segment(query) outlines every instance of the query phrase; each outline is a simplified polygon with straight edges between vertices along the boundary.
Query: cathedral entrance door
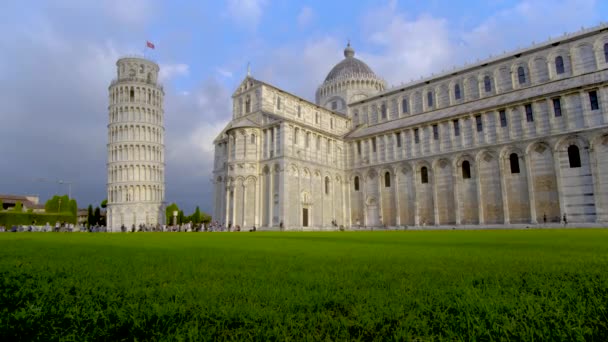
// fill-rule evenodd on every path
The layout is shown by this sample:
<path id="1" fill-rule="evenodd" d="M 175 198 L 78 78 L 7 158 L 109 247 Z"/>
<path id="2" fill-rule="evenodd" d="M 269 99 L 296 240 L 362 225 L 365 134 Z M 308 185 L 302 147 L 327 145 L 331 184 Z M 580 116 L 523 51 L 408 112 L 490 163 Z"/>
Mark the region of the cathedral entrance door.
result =
<path id="1" fill-rule="evenodd" d="M 378 206 L 376 205 L 371 205 L 367 207 L 367 226 L 379 226 L 379 215 Z"/>
<path id="2" fill-rule="evenodd" d="M 302 213 L 302 223 L 303 227 L 308 227 L 308 208 L 303 208 Z"/>

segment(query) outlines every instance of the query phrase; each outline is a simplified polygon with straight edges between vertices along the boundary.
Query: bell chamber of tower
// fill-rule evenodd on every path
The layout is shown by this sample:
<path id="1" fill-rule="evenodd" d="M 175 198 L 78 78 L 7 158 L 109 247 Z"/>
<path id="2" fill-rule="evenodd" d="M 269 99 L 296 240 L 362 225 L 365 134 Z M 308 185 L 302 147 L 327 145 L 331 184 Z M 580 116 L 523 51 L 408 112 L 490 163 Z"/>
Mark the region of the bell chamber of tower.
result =
<path id="1" fill-rule="evenodd" d="M 344 51 L 344 59 L 332 68 L 322 84 L 318 88 L 316 92 L 316 104 L 333 111 L 347 114 L 347 106 L 349 103 L 365 99 L 385 90 L 386 84 L 384 80 L 377 76 L 367 64 L 355 57 L 355 52 L 349 42 Z"/>
<path id="2" fill-rule="evenodd" d="M 164 89 L 158 82 L 159 66 L 154 62 L 140 57 L 128 57 L 117 60 L 117 78 L 113 80 L 109 88 L 109 108 L 107 174 L 107 196 L 108 202 L 107 223 L 110 230 L 117 231 L 124 225 L 128 229 L 137 228 L 141 225 L 164 224 L 165 165 L 164 133 Z"/>

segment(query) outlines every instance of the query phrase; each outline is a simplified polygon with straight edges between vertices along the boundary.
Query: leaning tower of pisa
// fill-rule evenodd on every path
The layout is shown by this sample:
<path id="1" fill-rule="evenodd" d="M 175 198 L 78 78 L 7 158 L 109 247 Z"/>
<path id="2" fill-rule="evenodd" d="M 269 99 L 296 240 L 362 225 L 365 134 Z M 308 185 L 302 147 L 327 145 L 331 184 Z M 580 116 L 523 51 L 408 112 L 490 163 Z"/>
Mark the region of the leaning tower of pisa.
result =
<path id="1" fill-rule="evenodd" d="M 107 161 L 107 226 L 114 231 L 119 231 L 123 225 L 130 230 L 134 224 L 136 229 L 142 224 L 164 224 L 164 197 L 165 191 L 164 170 L 164 119 L 163 102 L 164 92 L 162 87 L 158 82 L 159 67 L 155 62 L 139 57 L 127 57 L 117 60 L 117 78 L 113 80 L 109 88 L 108 160 Z"/>

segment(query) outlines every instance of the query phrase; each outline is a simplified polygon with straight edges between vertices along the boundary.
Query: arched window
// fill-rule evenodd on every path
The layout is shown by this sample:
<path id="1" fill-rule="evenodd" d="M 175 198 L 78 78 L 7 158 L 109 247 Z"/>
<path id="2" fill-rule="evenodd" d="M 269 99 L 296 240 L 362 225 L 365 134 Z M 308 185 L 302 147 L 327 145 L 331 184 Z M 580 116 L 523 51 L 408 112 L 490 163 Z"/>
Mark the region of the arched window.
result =
<path id="1" fill-rule="evenodd" d="M 463 179 L 470 179 L 471 177 L 470 162 L 465 160 L 462 164 L 462 175 Z"/>
<path id="2" fill-rule="evenodd" d="M 519 84 L 523 84 L 526 83 L 526 77 L 524 68 L 520 66 L 519 68 L 518 66 L 518 78 Z"/>
<path id="3" fill-rule="evenodd" d="M 281 98 L 279 97 L 277 97 L 277 109 L 280 110 L 281 108 Z"/>
<path id="4" fill-rule="evenodd" d="M 568 156 L 569 160 L 570 168 L 577 168 L 581 167 L 581 162 L 579 148 L 575 145 L 570 145 L 568 148 Z"/>
<path id="5" fill-rule="evenodd" d="M 134 91 L 132 88 L 130 91 L 130 101 L 133 102 L 134 100 L 134 95 L 135 97 L 134 92 Z"/>
<path id="6" fill-rule="evenodd" d="M 430 90 L 427 94 L 427 101 L 428 107 L 432 107 L 433 105 L 433 94 Z"/>
<path id="7" fill-rule="evenodd" d="M 251 144 L 255 144 L 256 142 L 256 137 L 253 133 L 251 136 Z"/>
<path id="8" fill-rule="evenodd" d="M 381 115 L 382 119 L 386 119 L 387 117 L 387 109 L 386 104 L 383 103 L 381 106 Z"/>
<path id="9" fill-rule="evenodd" d="M 354 191 L 359 191 L 359 178 L 357 175 L 354 179 Z"/>
<path id="10" fill-rule="evenodd" d="M 605 43 L 604 46 L 604 52 L 605 62 L 608 63 L 608 43 Z"/>
<path id="11" fill-rule="evenodd" d="M 408 108 L 408 103 L 407 98 L 403 98 L 402 101 L 402 113 L 407 113 L 409 109 Z"/>
<path id="12" fill-rule="evenodd" d="M 484 84 L 485 92 L 491 92 L 492 90 L 491 80 L 489 76 L 486 75 L 484 78 Z"/>
<path id="13" fill-rule="evenodd" d="M 325 177 L 325 194 L 328 195 L 329 193 L 330 181 L 329 177 Z"/>
<path id="14" fill-rule="evenodd" d="M 424 184 L 428 183 L 428 171 L 427 167 L 422 167 L 421 170 L 421 183 Z"/>
<path id="15" fill-rule="evenodd" d="M 248 113 L 251 111 L 251 100 L 249 95 L 247 95 L 245 101 L 245 112 Z"/>
<path id="16" fill-rule="evenodd" d="M 454 86 L 454 96 L 456 100 L 460 100 L 461 98 L 461 91 L 459 83 Z"/>
<path id="17" fill-rule="evenodd" d="M 385 181 L 385 187 L 390 187 L 391 185 L 391 181 L 390 174 L 391 173 L 387 172 L 386 171 L 384 179 Z"/>
<path id="18" fill-rule="evenodd" d="M 512 153 L 509 158 L 510 164 L 510 169 L 512 174 L 518 174 L 520 173 L 519 158 L 517 154 L 516 153 Z"/>
<path id="19" fill-rule="evenodd" d="M 558 74 L 562 74 L 565 72 L 563 59 L 562 56 L 557 56 L 555 59 L 555 63 L 556 73 Z"/>

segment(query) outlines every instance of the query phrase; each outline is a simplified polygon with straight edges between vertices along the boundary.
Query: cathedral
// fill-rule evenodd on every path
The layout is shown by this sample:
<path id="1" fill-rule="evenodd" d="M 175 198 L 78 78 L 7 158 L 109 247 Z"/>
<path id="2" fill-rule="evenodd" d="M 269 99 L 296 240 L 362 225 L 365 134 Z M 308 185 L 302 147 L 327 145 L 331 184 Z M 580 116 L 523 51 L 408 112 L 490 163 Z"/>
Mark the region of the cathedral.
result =
<path id="1" fill-rule="evenodd" d="M 566 221 L 581 225 L 604 225 L 608 223 L 608 25 L 597 26 L 444 73 L 392 88 L 364 62 L 355 57 L 355 51 L 349 44 L 344 51 L 344 59 L 334 66 L 317 90 L 314 103 L 248 75 L 234 92 L 232 119 L 214 141 L 214 220 L 243 229 L 282 230 L 319 230 L 422 227 L 496 226 L 539 225 Z"/>

